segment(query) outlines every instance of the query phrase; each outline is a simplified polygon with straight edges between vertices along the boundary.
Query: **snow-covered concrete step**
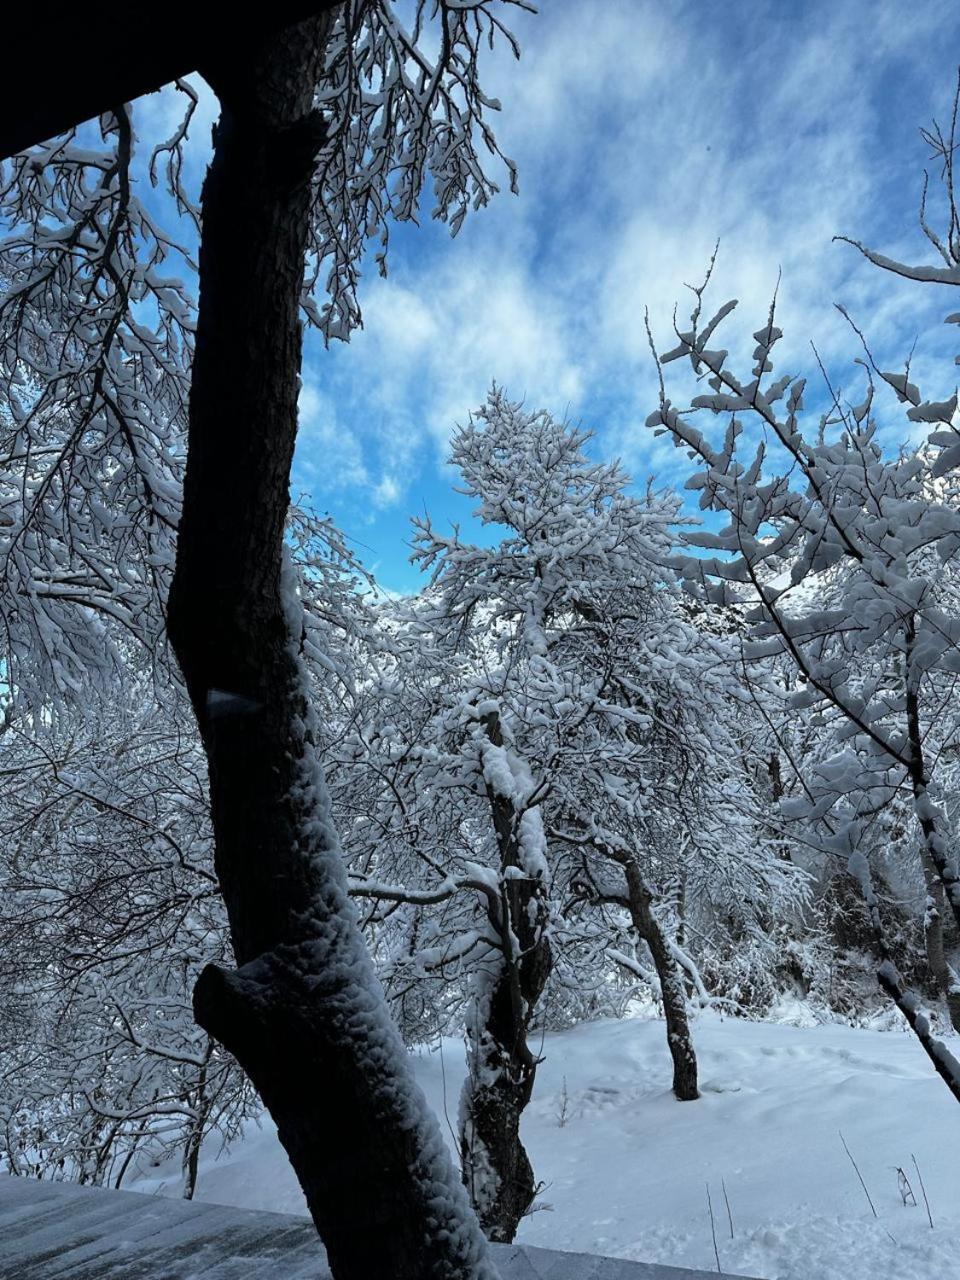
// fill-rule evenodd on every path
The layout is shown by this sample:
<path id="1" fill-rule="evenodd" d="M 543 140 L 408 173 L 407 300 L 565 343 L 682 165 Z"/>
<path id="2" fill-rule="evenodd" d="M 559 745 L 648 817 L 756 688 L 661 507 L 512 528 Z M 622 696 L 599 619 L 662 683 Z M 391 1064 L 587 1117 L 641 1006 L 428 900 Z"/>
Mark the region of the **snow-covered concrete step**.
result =
<path id="1" fill-rule="evenodd" d="M 61 1183 L 40 1182 L 0 1175 L 0 1276 L 5 1280 L 322 1280 L 329 1276 L 312 1223 L 303 1218 Z M 495 1246 L 495 1257 L 503 1280 L 709 1280 L 706 1273 L 520 1246 Z"/>

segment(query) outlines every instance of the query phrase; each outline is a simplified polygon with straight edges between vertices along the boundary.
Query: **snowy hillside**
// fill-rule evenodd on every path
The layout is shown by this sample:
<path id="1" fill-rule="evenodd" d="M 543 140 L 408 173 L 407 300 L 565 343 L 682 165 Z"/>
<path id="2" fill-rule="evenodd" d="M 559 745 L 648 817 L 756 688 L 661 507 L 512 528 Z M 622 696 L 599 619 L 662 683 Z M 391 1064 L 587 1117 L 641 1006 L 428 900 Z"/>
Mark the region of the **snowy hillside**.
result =
<path id="1" fill-rule="evenodd" d="M 682 1104 L 673 1099 L 662 1023 L 652 1019 L 599 1022 L 545 1037 L 543 1062 L 522 1132 L 538 1177 L 547 1184 L 519 1236 L 524 1243 L 716 1270 L 705 1187 L 710 1184 L 722 1271 L 780 1280 L 960 1280 L 960 1170 L 957 1166 L 960 1113 L 916 1042 L 906 1034 L 828 1026 L 802 1027 L 736 1021 L 705 1014 L 694 1025 L 701 1060 L 702 1100 Z M 302 1196 L 273 1132 L 265 1126 L 221 1156 L 211 1149 L 201 1169 L 199 1199 L 245 1207 L 302 1213 Z M 432 1105 L 455 1124 L 463 1047 L 446 1040 L 442 1050 L 420 1054 L 417 1073 Z M 144 1171 L 129 1188 L 178 1192 L 177 1169 Z M 898 1192 L 897 1166 L 909 1176 L 919 1205 L 904 1207 Z M 839 1135 L 842 1130 L 880 1216 L 875 1220 Z M 935 1222 L 930 1230 L 912 1155 L 919 1163 Z M 732 1241 L 721 1181 L 725 1184 L 735 1229 Z"/>

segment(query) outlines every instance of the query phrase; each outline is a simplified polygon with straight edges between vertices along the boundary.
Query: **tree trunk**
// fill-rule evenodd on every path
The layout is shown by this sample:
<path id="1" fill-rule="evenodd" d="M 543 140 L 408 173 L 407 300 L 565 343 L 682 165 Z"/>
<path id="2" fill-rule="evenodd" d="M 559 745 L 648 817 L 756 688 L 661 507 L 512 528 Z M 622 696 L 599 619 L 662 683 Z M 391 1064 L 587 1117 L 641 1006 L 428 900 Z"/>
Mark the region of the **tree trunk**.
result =
<path id="1" fill-rule="evenodd" d="M 203 1059 L 204 1065 L 200 1068 L 194 1096 L 194 1108 L 195 1114 L 185 1140 L 182 1162 L 183 1182 L 182 1198 L 192 1200 L 196 1192 L 202 1143 L 205 1135 L 211 1107 L 211 1100 L 208 1094 L 208 1069 L 214 1047 L 213 1040 L 208 1036 Z"/>
<path id="2" fill-rule="evenodd" d="M 960 927 L 960 885 L 955 858 L 950 856 L 942 834 L 944 815 L 931 801 L 920 714 L 918 680 L 912 660 L 916 634 L 914 620 L 912 614 L 906 626 L 905 701 L 909 755 L 908 769 L 914 801 L 914 809 L 922 837 L 920 855 L 927 895 L 924 920 L 925 946 L 932 974 L 946 1002 L 953 1030 L 960 1030 L 960 983 L 949 967 L 944 946 L 943 908 L 948 905 L 955 925 Z"/>
<path id="3" fill-rule="evenodd" d="M 932 1034 L 930 1019 L 924 1011 L 921 999 L 905 985 L 888 950 L 879 904 L 868 866 L 858 874 L 851 870 L 851 876 L 858 882 L 869 915 L 876 958 L 878 962 L 877 977 L 879 986 L 893 1001 L 911 1028 L 935 1069 L 947 1085 L 954 1097 L 960 1102 L 960 1064 L 941 1041 Z"/>
<path id="4" fill-rule="evenodd" d="M 669 947 L 668 939 L 653 910 L 651 896 L 636 865 L 631 861 L 625 861 L 624 868 L 627 884 L 627 898 L 632 924 L 649 948 L 660 984 L 666 1024 L 668 1044 L 673 1062 L 673 1092 L 679 1101 L 695 1100 L 699 1097 L 697 1061 L 687 1016 L 686 999 L 681 971 Z"/>
<path id="5" fill-rule="evenodd" d="M 926 889 L 926 898 L 924 914 L 924 936 L 927 961 L 941 998 L 945 999 L 953 1030 L 960 1032 L 960 987 L 949 963 L 946 948 L 943 914 L 945 897 L 943 886 L 926 851 L 922 847 L 921 858 Z"/>
<path id="6" fill-rule="evenodd" d="M 529 1210 L 537 1190 L 534 1172 L 519 1135 L 520 1118 L 531 1097 L 538 1061 L 529 1048 L 527 1034 L 539 999 L 552 967 L 552 954 L 546 933 L 547 913 L 543 882 L 525 868 L 520 836 L 521 814 L 509 799 L 487 788 L 501 865 L 501 893 L 498 907 L 489 909 L 490 922 L 501 940 L 501 951 L 495 971 L 478 974 L 471 1013 L 467 1016 L 468 1072 L 460 1103 L 460 1137 L 463 1178 L 485 1234 L 491 1241 L 511 1243 L 522 1218 Z M 484 731 L 495 748 L 504 746 L 498 715 L 483 717 Z"/>
<path id="7" fill-rule="evenodd" d="M 960 930 L 960 874 L 956 858 L 952 855 L 943 834 L 945 816 L 930 796 L 930 782 L 925 755 L 918 686 L 920 677 L 915 670 L 913 656 L 916 635 L 914 619 L 911 614 L 906 624 L 905 677 L 905 704 L 907 728 L 908 759 L 907 766 L 914 802 L 914 811 L 922 834 L 925 878 L 929 863 L 943 887 L 943 896 L 956 926 Z"/>
<path id="8" fill-rule="evenodd" d="M 350 901 L 316 746 L 317 735 L 299 651 L 303 623 L 293 587 L 284 577 L 283 531 L 296 429 L 302 335 L 299 314 L 314 165 L 324 126 L 312 104 L 331 18 L 324 14 L 246 50 L 231 46 L 229 60 L 200 67 L 222 103 L 213 158 L 204 186 L 198 317 L 183 512 L 168 617 L 170 637 L 184 675 L 207 754 L 217 871 L 228 911 L 237 970 L 208 966 L 197 983 L 193 1001 L 198 1022 L 235 1055 L 262 1095 L 300 1181 L 337 1280 L 493 1280 L 486 1247 L 385 1007 Z"/>
<path id="9" fill-rule="evenodd" d="M 924 1013 L 921 1001 L 904 984 L 893 962 L 885 956 L 877 970 L 878 984 L 897 1006 L 928 1056 L 934 1068 L 944 1081 L 956 1100 L 960 1102 L 960 1064 L 941 1041 L 937 1040 L 931 1031 L 930 1020 Z M 881 943 L 881 955 L 884 950 Z"/>
<path id="10" fill-rule="evenodd" d="M 512 1243 L 522 1217 L 529 1211 L 537 1190 L 533 1168 L 519 1136 L 520 1118 L 531 1097 L 537 1063 L 526 1040 L 526 1018 L 517 1017 L 517 994 L 525 1005 L 525 990 L 534 1003 L 541 990 L 542 955 L 529 954 L 517 965 L 504 960 L 494 978 L 483 973 L 478 980 L 489 985 L 475 995 L 472 1014 L 467 1018 L 468 1072 L 461 1100 L 460 1132 L 464 1182 L 484 1232 L 491 1241 Z M 509 893 L 512 919 L 520 917 L 511 910 L 530 895 L 516 890 L 523 882 L 513 881 Z"/>

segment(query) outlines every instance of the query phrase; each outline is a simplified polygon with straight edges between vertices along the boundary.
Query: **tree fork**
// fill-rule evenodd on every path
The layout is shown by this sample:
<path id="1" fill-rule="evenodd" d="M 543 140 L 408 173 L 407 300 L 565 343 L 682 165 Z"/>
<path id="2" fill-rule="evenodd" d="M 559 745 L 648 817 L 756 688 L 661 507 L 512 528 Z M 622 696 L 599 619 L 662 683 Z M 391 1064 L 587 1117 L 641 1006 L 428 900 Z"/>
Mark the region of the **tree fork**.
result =
<path id="1" fill-rule="evenodd" d="M 197 984 L 193 1006 L 199 1023 L 233 1052 L 262 1095 L 297 1174 L 338 1280 L 494 1280 L 482 1238 L 431 1117 L 428 1121 L 397 1032 L 392 1027 L 351 907 L 316 751 L 316 737 L 299 654 L 298 623 L 285 604 L 283 535 L 296 430 L 302 339 L 300 305 L 316 157 L 325 133 L 313 100 L 333 19 L 327 11 L 264 42 L 200 67 L 221 101 L 213 157 L 203 189 L 203 229 L 199 258 L 200 296 L 189 414 L 188 455 L 176 565 L 168 609 L 169 633 L 197 718 L 208 761 L 217 876 L 226 902 L 237 971 L 208 966 Z"/>

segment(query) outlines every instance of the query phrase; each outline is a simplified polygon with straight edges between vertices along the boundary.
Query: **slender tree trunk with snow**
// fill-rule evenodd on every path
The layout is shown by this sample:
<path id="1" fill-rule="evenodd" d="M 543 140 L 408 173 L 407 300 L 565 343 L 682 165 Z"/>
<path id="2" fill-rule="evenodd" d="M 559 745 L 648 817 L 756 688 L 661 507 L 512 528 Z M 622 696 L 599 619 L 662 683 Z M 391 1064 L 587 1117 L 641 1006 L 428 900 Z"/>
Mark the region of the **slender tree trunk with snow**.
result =
<path id="1" fill-rule="evenodd" d="M 622 870 L 626 887 L 612 892 L 598 885 L 588 871 L 578 889 L 590 900 L 614 904 L 628 911 L 634 931 L 650 950 L 661 992 L 669 1048 L 673 1063 L 673 1091 L 678 1100 L 686 1101 L 699 1099 L 697 1058 L 688 1021 L 683 969 L 654 910 L 653 895 L 635 858 L 625 849 L 588 837 L 581 842 L 590 845 Z M 691 965 L 686 971 L 693 977 L 696 972 Z"/>
<path id="2" fill-rule="evenodd" d="M 523 1216 L 529 1211 L 536 1192 L 535 1174 L 519 1135 L 520 1118 L 531 1097 L 538 1062 L 527 1041 L 529 1026 L 552 967 L 551 949 L 545 930 L 547 911 L 543 883 L 526 868 L 521 833 L 522 815 L 510 799 L 488 785 L 488 793 L 501 863 L 501 891 L 498 904 L 489 908 L 490 923 L 502 942 L 495 969 L 477 975 L 473 1002 L 467 1016 L 468 1070 L 460 1103 L 460 1138 L 463 1178 L 485 1234 L 493 1241 L 511 1243 Z M 484 730 L 494 749 L 504 748 L 498 715 L 484 716 Z"/>
<path id="3" fill-rule="evenodd" d="M 169 602 L 169 631 L 192 701 L 208 758 L 217 872 L 228 910 L 237 969 L 207 968 L 195 987 L 197 1021 L 235 1055 L 259 1090 L 295 1169 L 338 1280 L 492 1280 L 484 1242 L 389 1018 L 350 903 L 316 745 L 316 731 L 299 651 L 301 623 L 292 584 L 283 582 L 283 534 L 296 429 L 302 334 L 299 313 L 314 164 L 325 126 L 312 101 L 330 18 L 322 14 L 255 48 L 229 47 L 229 58 L 200 67 L 220 99 L 222 110 L 203 196 L 199 313 L 191 395 L 187 469 L 175 575 Z"/>
<path id="4" fill-rule="evenodd" d="M 635 863 L 626 859 L 623 864 L 627 885 L 627 901 L 632 923 L 640 937 L 647 943 L 660 984 L 669 1048 L 673 1063 L 673 1092 L 679 1101 L 695 1100 L 699 1097 L 697 1060 L 688 1021 L 684 985 L 681 970 L 670 949 L 669 941 L 653 909 L 651 895 Z"/>

